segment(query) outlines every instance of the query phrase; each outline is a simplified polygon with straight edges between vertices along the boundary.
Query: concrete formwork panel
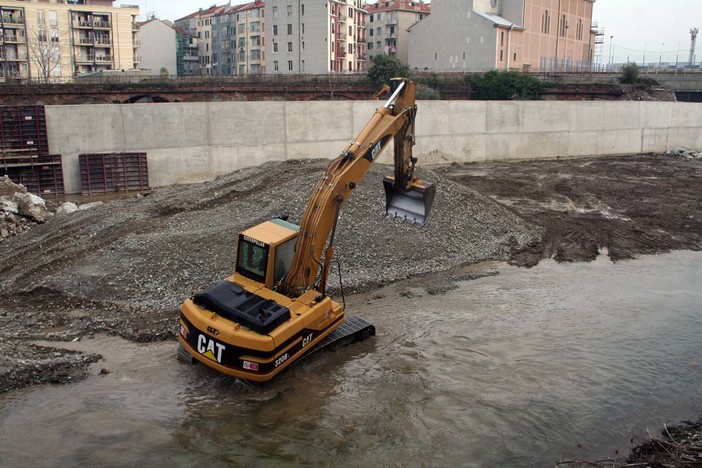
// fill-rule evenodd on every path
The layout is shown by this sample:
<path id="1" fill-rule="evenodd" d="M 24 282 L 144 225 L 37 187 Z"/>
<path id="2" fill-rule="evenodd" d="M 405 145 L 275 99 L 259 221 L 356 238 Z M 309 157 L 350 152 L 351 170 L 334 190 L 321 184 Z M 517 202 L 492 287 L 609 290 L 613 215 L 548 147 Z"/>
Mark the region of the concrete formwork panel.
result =
<path id="1" fill-rule="evenodd" d="M 598 142 L 602 131 L 584 131 L 582 132 L 571 132 L 568 139 L 568 149 L 566 154 L 569 156 L 579 156 L 596 155 L 598 151 Z"/>
<path id="2" fill-rule="evenodd" d="M 346 140 L 326 141 L 316 141 L 293 143 L 287 143 L 287 159 L 291 159 L 324 158 L 331 159 L 339 156 L 349 143 L 351 139 Z"/>
<path id="3" fill-rule="evenodd" d="M 208 133 L 209 126 L 206 103 L 164 104 L 160 105 L 148 104 L 134 104 L 120 106 L 120 110 L 124 132 L 124 150 L 146 150 L 162 148 L 175 148 L 201 146 L 209 146 Z"/>
<path id="4" fill-rule="evenodd" d="M 285 133 L 286 122 L 284 102 L 228 102 L 224 103 L 207 103 L 209 131 L 205 134 L 209 135 L 209 144 L 217 146 L 236 146 L 240 145 L 249 146 L 280 144 L 284 144 L 286 140 Z"/>
<path id="5" fill-rule="evenodd" d="M 597 146 L 597 155 L 608 155 L 641 153 L 642 137 L 642 130 L 636 129 L 634 130 L 609 130 L 598 133 Z"/>
<path id="6" fill-rule="evenodd" d="M 605 129 L 605 104 L 601 102 L 583 102 L 571 107 L 570 128 L 570 133 L 581 132 L 601 131 Z"/>
<path id="7" fill-rule="evenodd" d="M 490 101 L 486 103 L 486 129 L 487 133 L 506 134 L 512 134 L 517 133 L 519 121 L 519 108 L 515 102 Z"/>
<path id="8" fill-rule="evenodd" d="M 80 153 L 122 151 L 124 147 L 124 130 L 122 122 L 120 105 L 69 105 L 67 106 L 46 106 L 45 111 L 50 153 L 63 155 Z"/>
<path id="9" fill-rule="evenodd" d="M 671 125 L 671 112 L 673 107 L 671 102 L 637 102 L 641 109 L 640 122 L 635 128 L 649 129 L 652 128 L 669 128 Z"/>
<path id="10" fill-rule="evenodd" d="M 521 133 L 517 134 L 517 139 L 516 158 L 521 159 L 531 159 L 552 158 L 568 155 L 568 133 L 564 132 L 532 132 L 530 133 Z"/>
<path id="11" fill-rule="evenodd" d="M 518 132 L 532 133 L 557 132 L 566 132 L 570 131 L 571 111 L 572 104 L 567 102 L 547 101 L 522 101 L 514 103 L 518 105 L 519 113 Z"/>
<path id="12" fill-rule="evenodd" d="M 696 103 L 676 103 L 671 109 L 670 128 L 697 128 L 702 127 L 702 109 L 700 109 L 700 105 Z"/>
<path id="13" fill-rule="evenodd" d="M 418 117 L 416 123 L 417 136 L 422 137 L 432 135 L 450 135 L 481 134 L 486 133 L 486 115 L 487 103 L 483 101 L 424 101 L 418 112 Z"/>
<path id="14" fill-rule="evenodd" d="M 315 101 L 311 102 L 285 102 L 285 138 L 288 143 L 347 140 L 351 141 L 353 137 L 353 122 L 354 122 L 352 101 Z"/>
<path id="15" fill-rule="evenodd" d="M 664 152 L 668 150 L 668 139 L 669 129 L 642 129 L 642 146 L 641 150 L 643 153 L 654 152 Z"/>
<path id="16" fill-rule="evenodd" d="M 641 107 L 640 102 L 625 101 L 604 102 L 604 109 L 603 130 L 621 129 L 626 130 L 640 128 L 641 112 Z"/>

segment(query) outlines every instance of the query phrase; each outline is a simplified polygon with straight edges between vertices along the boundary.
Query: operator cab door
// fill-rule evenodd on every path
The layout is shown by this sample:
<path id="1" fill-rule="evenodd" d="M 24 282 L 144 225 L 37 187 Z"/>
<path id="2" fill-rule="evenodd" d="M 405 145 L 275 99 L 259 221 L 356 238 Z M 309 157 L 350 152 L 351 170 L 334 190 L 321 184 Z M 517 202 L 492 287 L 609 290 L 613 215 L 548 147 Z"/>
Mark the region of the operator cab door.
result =
<path id="1" fill-rule="evenodd" d="M 240 234 L 235 271 L 249 279 L 263 284 L 270 289 L 286 275 L 292 263 L 297 235 L 277 245 L 272 246 L 252 237 Z"/>

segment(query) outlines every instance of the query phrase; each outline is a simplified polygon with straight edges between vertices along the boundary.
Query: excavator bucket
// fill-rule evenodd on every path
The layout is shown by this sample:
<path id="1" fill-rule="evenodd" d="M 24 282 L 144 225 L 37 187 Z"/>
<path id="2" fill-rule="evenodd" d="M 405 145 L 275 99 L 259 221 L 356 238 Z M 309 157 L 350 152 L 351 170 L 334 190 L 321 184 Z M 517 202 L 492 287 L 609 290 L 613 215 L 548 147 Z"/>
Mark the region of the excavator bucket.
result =
<path id="1" fill-rule="evenodd" d="M 402 218 L 407 221 L 424 225 L 434 201 L 436 189 L 433 184 L 417 179 L 414 180 L 409 183 L 409 190 L 404 190 L 400 188 L 396 187 L 394 176 L 386 176 L 383 182 L 386 198 L 386 214 L 390 216 Z"/>

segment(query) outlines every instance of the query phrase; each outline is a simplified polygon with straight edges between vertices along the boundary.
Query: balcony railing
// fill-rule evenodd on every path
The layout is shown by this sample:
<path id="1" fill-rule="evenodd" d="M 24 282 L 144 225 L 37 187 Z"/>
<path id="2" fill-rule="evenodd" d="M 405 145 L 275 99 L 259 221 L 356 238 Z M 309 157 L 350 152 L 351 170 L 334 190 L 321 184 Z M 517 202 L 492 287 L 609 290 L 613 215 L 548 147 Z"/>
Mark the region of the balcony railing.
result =
<path id="1" fill-rule="evenodd" d="M 25 42 L 24 37 L 19 36 L 15 35 L 6 34 L 2 36 L 2 40 L 7 43 L 23 43 Z"/>
<path id="2" fill-rule="evenodd" d="M 12 24 L 24 24 L 24 17 L 21 15 L 7 14 L 3 14 L 2 16 L 2 20 L 5 25 Z"/>
<path id="3" fill-rule="evenodd" d="M 112 57 L 108 55 L 108 56 L 101 55 L 95 56 L 97 55 L 89 55 L 85 56 L 76 56 L 76 63 L 103 63 L 107 64 L 112 62 Z"/>
<path id="4" fill-rule="evenodd" d="M 111 22 L 105 21 L 99 21 L 91 20 L 93 21 L 83 20 L 74 20 L 73 23 L 74 27 L 84 29 L 111 29 Z"/>
<path id="5" fill-rule="evenodd" d="M 111 42 L 109 38 L 80 38 L 79 43 L 80 41 L 80 45 L 86 45 L 90 46 L 97 45 L 101 45 L 110 47 L 111 46 Z"/>

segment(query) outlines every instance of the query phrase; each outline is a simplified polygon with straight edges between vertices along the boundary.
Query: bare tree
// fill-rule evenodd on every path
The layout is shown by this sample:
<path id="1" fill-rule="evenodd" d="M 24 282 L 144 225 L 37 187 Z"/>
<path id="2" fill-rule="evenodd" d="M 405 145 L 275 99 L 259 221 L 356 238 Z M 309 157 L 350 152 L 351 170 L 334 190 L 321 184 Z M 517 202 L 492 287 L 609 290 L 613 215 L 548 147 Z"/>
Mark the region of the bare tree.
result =
<path id="1" fill-rule="evenodd" d="M 53 73 L 60 68 L 62 61 L 62 57 L 68 46 L 68 42 L 66 34 L 60 34 L 57 29 L 35 29 L 27 38 L 27 44 L 30 62 L 33 64 L 33 68 L 38 72 L 38 77 L 41 82 L 48 83 L 51 79 Z"/>

